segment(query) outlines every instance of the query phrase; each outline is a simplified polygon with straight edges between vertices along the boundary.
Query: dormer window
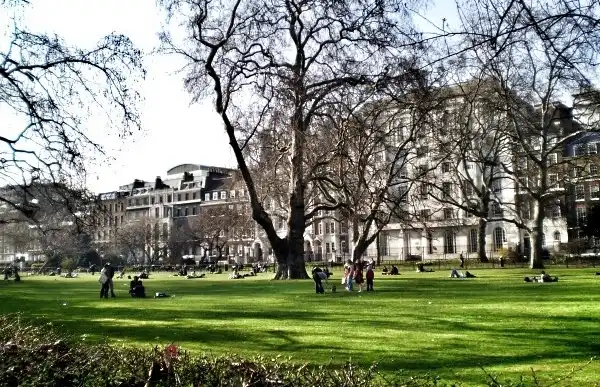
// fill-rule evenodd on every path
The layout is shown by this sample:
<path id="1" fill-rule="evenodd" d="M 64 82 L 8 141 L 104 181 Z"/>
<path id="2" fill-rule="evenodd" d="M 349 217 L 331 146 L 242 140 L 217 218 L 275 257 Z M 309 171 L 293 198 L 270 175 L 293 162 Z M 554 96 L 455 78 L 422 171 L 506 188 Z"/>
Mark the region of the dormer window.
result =
<path id="1" fill-rule="evenodd" d="M 213 192 L 212 195 L 212 199 L 214 200 L 218 200 L 218 192 Z"/>
<path id="2" fill-rule="evenodd" d="M 226 195 L 227 195 L 226 191 L 221 191 L 220 198 L 222 199 L 226 199 Z"/>
<path id="3" fill-rule="evenodd" d="M 231 198 L 235 198 L 236 196 L 236 192 L 235 190 L 231 190 L 230 192 L 230 196 Z"/>
<path id="4" fill-rule="evenodd" d="M 210 201 L 210 193 L 206 193 L 205 196 L 205 201 Z"/>

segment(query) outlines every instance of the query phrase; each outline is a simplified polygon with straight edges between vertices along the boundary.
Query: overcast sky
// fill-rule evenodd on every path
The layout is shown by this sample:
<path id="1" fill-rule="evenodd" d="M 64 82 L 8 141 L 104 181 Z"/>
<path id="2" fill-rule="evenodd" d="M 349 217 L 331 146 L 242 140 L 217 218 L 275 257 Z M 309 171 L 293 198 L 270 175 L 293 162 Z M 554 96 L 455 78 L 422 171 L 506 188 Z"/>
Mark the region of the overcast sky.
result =
<path id="1" fill-rule="evenodd" d="M 236 166 L 226 135 L 210 101 L 190 106 L 190 97 L 183 89 L 181 75 L 175 73 L 179 63 L 173 57 L 148 56 L 144 59 L 148 74 L 140 90 L 145 100 L 140 107 L 143 130 L 122 142 L 116 136 L 103 138 L 102 144 L 113 161 L 93 166 L 88 177 L 88 187 L 96 192 L 110 191 L 137 178 L 151 180 L 158 175 L 164 175 L 170 167 L 183 163 L 195 163 L 231 167 Z M 149 54 L 158 44 L 157 34 L 160 30 L 163 18 L 153 0 L 33 0 L 22 16 L 25 25 L 31 30 L 55 33 L 64 38 L 68 44 L 86 47 L 92 46 L 106 35 L 113 32 L 126 35 L 140 48 Z M 436 22 L 452 13 L 452 1 L 439 0 L 442 6 L 431 7 L 428 17 Z M 90 122 L 91 129 L 102 133 L 102 124 Z M 0 18 L 4 22 L 12 15 L 4 14 Z"/>

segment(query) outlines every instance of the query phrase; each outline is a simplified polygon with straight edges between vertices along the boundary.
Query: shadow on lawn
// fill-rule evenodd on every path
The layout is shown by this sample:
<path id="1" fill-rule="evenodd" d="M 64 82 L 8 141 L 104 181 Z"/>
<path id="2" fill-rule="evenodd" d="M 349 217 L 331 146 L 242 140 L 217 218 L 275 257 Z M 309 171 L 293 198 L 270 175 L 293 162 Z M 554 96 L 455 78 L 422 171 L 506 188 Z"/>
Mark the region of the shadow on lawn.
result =
<path id="1" fill-rule="evenodd" d="M 366 366 L 376 359 L 380 370 L 387 373 L 403 370 L 410 374 L 440 374 L 448 376 L 455 372 L 461 373 L 460 380 L 464 382 L 482 383 L 485 378 L 483 371 L 473 370 L 474 366 L 487 369 L 498 366 L 517 366 L 525 364 L 542 364 L 547 362 L 560 361 L 566 358 L 581 359 L 582 364 L 593 354 L 598 352 L 599 348 L 593 332 L 574 335 L 565 339 L 566 332 L 550 330 L 540 332 L 534 329 L 510 332 L 491 331 L 492 338 L 503 339 L 509 338 L 514 341 L 531 343 L 531 337 L 536 337 L 538 344 L 528 344 L 529 352 L 522 354 L 492 355 L 474 352 L 469 342 L 454 341 L 448 348 L 440 350 L 436 347 L 422 349 L 417 356 L 411 357 L 410 352 L 399 343 L 397 352 L 385 350 L 354 348 L 344 345 L 344 341 L 333 344 L 327 340 L 306 344 L 296 338 L 295 333 L 272 329 L 262 330 L 258 327 L 252 330 L 243 330 L 225 327 L 205 327 L 201 329 L 187 328 L 183 326 L 123 325 L 118 320 L 106 322 L 92 320 L 85 323 L 85 331 L 101 333 L 96 338 L 119 338 L 127 341 L 154 344 L 176 343 L 188 348 L 194 346 L 198 352 L 216 355 L 232 353 L 242 355 L 276 354 L 285 357 L 291 357 L 293 362 L 301 363 L 305 362 L 342 364 L 349 359 Z M 72 321 L 68 319 L 60 319 L 55 323 L 73 328 Z M 221 313 L 219 318 L 229 318 L 234 317 L 229 313 Z M 365 359 L 364 350 L 369 350 L 369 358 Z M 269 311 L 261 318 L 267 318 L 273 311 Z M 378 329 L 378 322 L 374 322 L 373 329 Z"/>
<path id="2" fill-rule="evenodd" d="M 493 355 L 472 350 L 479 344 L 456 338 L 445 341 L 441 349 L 436 342 L 428 347 L 421 347 L 419 355 L 411 358 L 410 354 L 411 348 L 404 348 L 402 342 L 398 342 L 395 351 L 348 347 L 342 338 L 327 338 L 309 343 L 299 340 L 305 335 L 282 329 L 264 329 L 259 325 L 251 330 L 229 327 L 207 325 L 201 329 L 172 324 L 178 320 L 189 320 L 198 319 L 220 321 L 231 321 L 234 327 L 236 319 L 256 319 L 258 324 L 267 320 L 303 323 L 310 320 L 333 321 L 343 324 L 351 324 L 356 321 L 354 316 L 343 318 L 338 315 L 319 316 L 309 312 L 278 310 L 252 310 L 175 311 L 166 309 L 136 310 L 116 315 L 109 309 L 99 309 L 91 307 L 74 307 L 53 322 L 77 333 L 96 333 L 97 337 L 120 338 L 126 341 L 148 343 L 185 343 L 191 343 L 202 351 L 223 353 L 224 349 L 230 352 L 259 354 L 276 352 L 303 361 L 315 360 L 325 362 L 332 357 L 338 364 L 350 358 L 365 364 L 365 351 L 369 352 L 368 359 L 378 359 L 380 369 L 387 371 L 404 370 L 422 372 L 445 369 L 457 369 L 479 367 L 507 366 L 572 358 L 584 360 L 600 352 L 600 348 L 593 330 L 575 332 L 572 327 L 538 329 L 534 327 L 529 329 L 483 326 L 436 317 L 407 313 L 406 319 L 418 321 L 418 325 L 404 327 L 415 335 L 422 334 L 418 326 L 427 326 L 428 334 L 482 332 L 492 341 L 509 341 L 520 348 L 521 354 Z M 399 328 L 393 321 L 372 319 L 369 324 L 373 330 Z M 364 337 L 368 343 L 368 331 Z"/>

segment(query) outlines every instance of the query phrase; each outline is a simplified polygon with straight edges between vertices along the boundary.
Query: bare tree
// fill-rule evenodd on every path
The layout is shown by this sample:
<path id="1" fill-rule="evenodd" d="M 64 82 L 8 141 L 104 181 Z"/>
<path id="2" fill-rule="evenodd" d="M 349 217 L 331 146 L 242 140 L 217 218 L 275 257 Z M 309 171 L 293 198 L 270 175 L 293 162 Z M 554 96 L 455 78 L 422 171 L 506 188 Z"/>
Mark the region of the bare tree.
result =
<path id="1" fill-rule="evenodd" d="M 126 37 L 117 35 L 106 36 L 95 48 L 87 49 L 71 47 L 59 37 L 29 31 L 18 23 L 18 18 L 13 18 L 13 24 L 5 35 L 8 40 L 0 51 L 0 109 L 4 115 L 2 131 L 0 138 L 0 183 L 19 188 L 24 197 L 16 197 L 0 190 L 0 203 L 8 210 L 15 210 L 30 219 L 35 219 L 35 208 L 23 204 L 23 199 L 36 184 L 58 184 L 83 188 L 86 166 L 89 156 L 102 151 L 102 145 L 96 141 L 86 126 L 86 120 L 98 113 L 105 113 L 110 125 L 118 126 L 120 135 L 126 135 L 139 127 L 139 118 L 135 107 L 139 97 L 134 84 L 144 76 L 141 61 L 141 54 Z M 17 11 L 22 7 L 29 7 L 28 1 L 3 1 L 0 6 L 5 11 Z"/>
<path id="2" fill-rule="evenodd" d="M 186 86 L 196 99 L 209 95 L 214 97 L 216 110 L 221 117 L 242 176 L 248 188 L 253 217 L 265 232 L 278 263 L 277 279 L 307 278 L 303 259 L 305 227 L 317 210 L 337 210 L 336 203 L 323 203 L 310 211 L 306 211 L 307 167 L 306 138 L 319 129 L 314 118 L 329 107 L 331 96 L 344 88 L 375 83 L 382 78 L 396 76 L 404 71 L 403 61 L 420 47 L 418 43 L 420 36 L 412 31 L 407 9 L 403 1 L 385 0 L 376 2 L 319 0 L 237 1 L 183 0 L 164 0 L 171 15 L 185 24 L 188 40 L 176 45 L 168 35 L 163 36 L 167 50 L 181 55 L 188 61 Z M 280 157 L 288 164 L 286 180 L 288 189 L 285 206 L 287 214 L 287 231 L 284 237 L 279 236 L 271 218 L 263 206 L 245 152 L 247 147 L 253 146 L 254 136 L 268 129 L 281 140 Z"/>
<path id="3" fill-rule="evenodd" d="M 436 149 L 434 157 L 437 161 L 433 170 L 421 181 L 422 193 L 442 205 L 451 206 L 461 212 L 456 218 L 459 225 L 469 225 L 477 221 L 477 232 L 476 247 L 480 262 L 487 262 L 486 243 L 487 225 L 490 220 L 511 222 L 522 228 L 523 224 L 518 215 L 513 195 L 502 194 L 510 191 L 514 184 L 512 176 L 505 174 L 505 165 L 512 164 L 512 144 L 506 132 L 512 123 L 506 116 L 497 110 L 489 80 L 481 79 L 474 80 L 447 88 L 442 94 L 443 101 L 435 114 L 440 117 L 435 124 L 433 140 L 431 146 Z M 474 243 L 469 239 L 470 246 Z"/>
<path id="4" fill-rule="evenodd" d="M 124 252 L 135 264 L 153 264 L 158 262 L 160 258 L 163 258 L 164 248 L 164 244 L 160 236 L 160 224 L 148 218 L 143 218 L 139 219 L 131 219 L 117 229 L 114 236 L 114 242 L 119 250 Z"/>
<path id="5" fill-rule="evenodd" d="M 516 179 L 528 179 L 519 188 L 527 192 L 532 204 L 534 221 L 525 228 L 533 235 L 534 245 L 531 261 L 531 268 L 542 268 L 545 209 L 554 204 L 561 193 L 555 189 L 559 183 L 550 179 L 552 169 L 556 167 L 556 154 L 562 154 L 565 144 L 583 132 L 597 127 L 597 120 L 588 115 L 584 119 L 557 102 L 569 91 L 579 87 L 589 88 L 594 77 L 600 45 L 600 32 L 597 21 L 597 16 L 600 6 L 597 2 L 585 3 L 576 3 L 554 0 L 549 2 L 501 1 L 479 0 L 462 5 L 460 15 L 468 37 L 463 44 L 467 47 L 478 46 L 478 50 L 470 51 L 472 76 L 490 78 L 495 82 L 494 95 L 498 111 L 506 115 L 511 122 L 511 129 L 507 133 L 515 145 L 513 152 L 525 161 L 525 176 L 516 162 L 505 171 Z"/>
<path id="6" fill-rule="evenodd" d="M 388 83 L 385 87 L 371 88 L 340 94 L 340 99 L 327 116 L 320 141 L 325 156 L 313 164 L 319 167 L 312 169 L 308 181 L 317 188 L 317 197 L 328 203 L 339 203 L 341 217 L 349 220 L 352 228 L 352 257 L 354 261 L 359 260 L 385 227 L 393 222 L 404 228 L 411 228 L 415 213 L 410 204 L 410 195 L 417 180 L 411 172 L 416 167 L 417 155 L 414 151 L 419 137 L 426 131 L 428 118 L 438 100 L 433 96 L 439 91 L 439 84 L 433 75 L 423 72 L 415 71 L 402 78 Z"/>
<path id="7" fill-rule="evenodd" d="M 235 243 L 239 244 L 252 235 L 252 229 L 253 225 L 245 204 L 234 204 L 230 202 L 225 203 L 201 207 L 199 215 L 185 218 L 185 223 L 176 231 L 180 234 L 179 238 L 184 241 L 190 246 L 203 246 L 205 251 L 211 252 L 216 251 L 219 258 L 223 257 L 226 247 L 232 247 Z"/>

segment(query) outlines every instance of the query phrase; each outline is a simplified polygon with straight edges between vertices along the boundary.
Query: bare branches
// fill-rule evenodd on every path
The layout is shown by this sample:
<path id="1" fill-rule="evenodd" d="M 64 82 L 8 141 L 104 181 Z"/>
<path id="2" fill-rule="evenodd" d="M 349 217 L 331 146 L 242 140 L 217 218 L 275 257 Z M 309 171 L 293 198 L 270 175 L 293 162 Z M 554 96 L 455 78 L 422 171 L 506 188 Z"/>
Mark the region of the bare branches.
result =
<path id="1" fill-rule="evenodd" d="M 332 160 L 326 151 L 314 155 L 310 144 L 321 139 L 319 132 L 324 117 L 339 97 L 336 93 L 347 92 L 356 87 L 377 84 L 378 80 L 405 70 L 390 70 L 398 61 L 411 55 L 402 51 L 414 36 L 409 19 L 402 9 L 402 2 L 387 0 L 372 3 L 348 1 L 313 0 L 305 1 L 288 0 L 276 1 L 204 1 L 172 0 L 165 4 L 171 13 L 188 27 L 188 39 L 177 45 L 165 35 L 165 47 L 168 52 L 180 53 L 191 62 L 186 85 L 195 98 L 205 95 L 210 86 L 216 109 L 222 119 L 242 175 L 247 186 L 254 218 L 264 230 L 281 265 L 302 259 L 304 229 L 316 211 L 306 208 L 308 191 L 341 186 L 324 171 Z M 270 217 L 263 206 L 262 194 L 256 184 L 257 174 L 250 172 L 254 166 L 248 164 L 249 154 L 257 158 L 263 171 L 267 157 L 272 163 L 270 172 L 279 176 L 273 178 L 285 189 L 270 199 L 277 202 L 288 218 L 288 231 L 284 239 L 277 233 Z M 341 202 L 331 203 L 333 197 L 329 194 L 329 203 L 322 203 L 320 207 L 340 208 Z M 276 151 L 273 155 L 266 155 L 266 140 L 273 142 L 268 147 Z"/>
<path id="2" fill-rule="evenodd" d="M 135 88 L 135 83 L 144 76 L 141 60 L 141 54 L 125 36 L 109 35 L 94 48 L 87 50 L 70 47 L 58 37 L 31 33 L 16 25 L 8 36 L 10 40 L 6 51 L 0 53 L 0 109 L 12 118 L 4 120 L 3 134 L 0 140 L 0 179 L 3 184 L 26 187 L 36 182 L 71 184 L 85 176 L 85 160 L 94 152 L 102 152 L 102 145 L 89 134 L 86 120 L 92 115 L 102 111 L 112 125 L 119 126 L 119 135 L 127 135 L 140 126 L 136 105 L 140 98 Z"/>

